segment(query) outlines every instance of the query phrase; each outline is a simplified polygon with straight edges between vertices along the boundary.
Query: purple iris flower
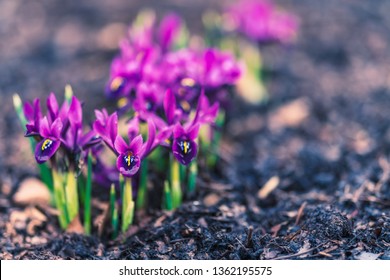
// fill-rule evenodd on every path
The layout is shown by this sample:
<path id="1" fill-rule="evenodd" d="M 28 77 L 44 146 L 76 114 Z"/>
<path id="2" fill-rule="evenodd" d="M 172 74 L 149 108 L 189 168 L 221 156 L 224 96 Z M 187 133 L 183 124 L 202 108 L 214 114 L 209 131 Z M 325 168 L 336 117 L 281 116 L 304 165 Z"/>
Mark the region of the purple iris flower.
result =
<path id="1" fill-rule="evenodd" d="M 216 102 L 212 105 L 211 106 L 209 100 L 205 95 L 204 90 L 202 90 L 201 94 L 198 100 L 198 104 L 195 117 L 193 123 L 208 124 L 213 124 L 218 115 L 219 109 L 219 102 Z"/>
<path id="2" fill-rule="evenodd" d="M 40 120 L 42 117 L 42 115 L 40 107 L 40 101 L 38 98 L 34 100 L 33 105 L 28 102 L 24 103 L 23 110 L 25 117 L 27 121 L 26 127 L 26 131 L 25 135 L 26 137 L 39 135 L 40 125 Z"/>
<path id="3" fill-rule="evenodd" d="M 188 165 L 192 161 L 194 160 L 197 154 L 198 149 L 195 140 L 198 136 L 199 130 L 199 123 L 193 125 L 186 129 L 178 123 L 174 128 L 173 133 L 173 137 L 172 150 L 175 157 L 180 163 L 184 165 Z"/>
<path id="4" fill-rule="evenodd" d="M 105 109 L 101 111 L 95 110 L 96 120 L 93 125 L 94 130 L 102 139 L 105 143 L 114 153 L 117 157 L 116 165 L 117 169 L 123 176 L 130 177 L 136 174 L 140 166 L 142 159 L 148 155 L 159 143 L 161 136 L 155 137 L 156 133 L 156 129 L 153 120 L 148 120 L 148 138 L 145 144 L 143 141 L 142 135 L 139 134 L 139 121 L 138 117 L 132 118 L 128 123 L 128 136 L 131 142 L 127 143 L 118 133 L 118 118 L 116 113 L 109 115 Z"/>
<path id="5" fill-rule="evenodd" d="M 133 109 L 142 115 L 151 112 L 155 112 L 158 108 L 162 106 L 162 100 L 163 94 L 162 96 L 163 89 L 156 83 L 152 83 L 142 82 L 137 85 L 136 95 L 135 99 L 133 103 Z"/>
<path id="6" fill-rule="evenodd" d="M 215 88 L 222 87 L 226 85 L 233 85 L 237 81 L 241 74 L 241 70 L 239 65 L 231 54 L 214 49 L 206 49 L 203 55 L 203 61 L 201 62 L 203 65 L 203 70 L 199 78 L 202 86 L 207 87 Z"/>
<path id="7" fill-rule="evenodd" d="M 110 115 L 108 115 L 107 111 L 108 110 L 104 109 L 102 111 L 96 110 L 95 109 L 96 120 L 93 124 L 93 128 L 94 130 L 102 139 L 110 149 L 115 151 L 115 147 L 114 146 L 115 142 L 118 132 L 118 117 L 116 112 Z"/>
<path id="8" fill-rule="evenodd" d="M 49 97 L 47 99 L 47 103 L 46 101 L 48 112 L 48 119 L 51 123 L 52 122 L 57 118 L 59 117 L 62 121 L 64 124 L 68 119 L 69 106 L 68 102 L 63 102 L 63 103 L 60 109 L 56 98 L 54 93 L 50 93 Z"/>
<path id="9" fill-rule="evenodd" d="M 73 96 L 69 106 L 66 100 L 60 108 L 54 94 L 52 92 L 47 99 L 47 111 L 48 115 L 42 118 L 38 99 L 34 101 L 34 107 L 30 104 L 26 103 L 24 107 L 24 113 L 28 123 L 26 126 L 26 137 L 33 136 L 39 141 L 35 150 L 35 155 L 36 161 L 40 164 L 53 157 L 57 150 L 62 147 L 65 155 L 69 160 L 69 164 L 74 164 L 74 161 L 85 155 L 85 151 L 96 144 L 100 142 L 100 139 L 93 130 L 83 134 L 82 127 L 82 106 L 79 100 Z"/>
<path id="10" fill-rule="evenodd" d="M 182 26 L 182 21 L 180 17 L 178 15 L 174 14 L 167 14 L 162 20 L 159 27 L 159 36 L 161 47 L 163 51 L 163 52 L 167 52 L 171 48 L 174 41 Z"/>
<path id="11" fill-rule="evenodd" d="M 118 156 L 116 163 L 117 169 L 122 175 L 126 177 L 130 177 L 136 174 L 139 169 L 142 159 L 148 155 L 155 146 L 155 138 L 156 128 L 152 120 L 148 124 L 148 139 L 146 143 L 143 142 L 142 135 L 138 135 L 131 140 L 129 144 L 119 135 L 116 138 L 114 145 L 116 152 Z"/>
<path id="12" fill-rule="evenodd" d="M 55 119 L 53 123 L 49 124 L 47 117 L 44 117 L 41 122 L 40 129 L 40 135 L 43 139 L 36 145 L 35 154 L 36 161 L 40 164 L 46 161 L 52 157 L 59 148 L 61 144 L 61 140 L 60 138 L 63 127 L 63 124 L 60 118 Z"/>
<path id="13" fill-rule="evenodd" d="M 139 67 L 135 65 L 131 65 L 127 67 L 126 62 L 122 57 L 115 57 L 111 65 L 110 75 L 110 79 L 106 86 L 106 95 L 111 98 L 117 98 L 122 97 L 128 95 L 132 87 L 131 79 L 138 74 L 135 74 L 139 71 Z"/>
<path id="14" fill-rule="evenodd" d="M 242 0 L 227 9 L 233 27 L 255 41 L 262 42 L 269 42 L 278 41 L 284 43 L 289 43 L 294 40 L 298 27 L 298 19 L 293 15 L 281 10 L 273 5 L 272 1 L 264 0 Z"/>
<path id="15" fill-rule="evenodd" d="M 117 168 L 121 174 L 127 177 L 133 176 L 138 170 L 140 166 L 141 160 L 140 154 L 143 144 L 143 140 L 141 135 L 139 135 L 132 140 L 128 145 L 122 137 L 118 135 L 114 143 L 116 151 L 119 153 L 116 163 Z"/>

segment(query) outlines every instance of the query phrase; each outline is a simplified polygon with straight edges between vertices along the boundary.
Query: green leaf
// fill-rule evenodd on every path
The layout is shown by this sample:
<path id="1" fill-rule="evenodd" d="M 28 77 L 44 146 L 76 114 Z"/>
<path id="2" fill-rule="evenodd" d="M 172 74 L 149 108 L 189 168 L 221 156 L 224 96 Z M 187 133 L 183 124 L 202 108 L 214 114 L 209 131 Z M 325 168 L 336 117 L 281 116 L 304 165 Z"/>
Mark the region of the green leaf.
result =
<path id="1" fill-rule="evenodd" d="M 144 159 L 141 164 L 140 171 L 139 187 L 137 195 L 137 204 L 136 202 L 137 209 L 142 209 L 145 207 L 147 198 L 147 185 L 148 165 L 148 160 L 146 159 Z"/>
<path id="2" fill-rule="evenodd" d="M 125 184 L 123 189 L 122 200 L 122 231 L 123 233 L 127 231 L 128 227 L 133 223 L 134 213 L 134 207 L 135 205 L 132 196 L 132 185 L 131 178 L 125 178 Z"/>
<path id="3" fill-rule="evenodd" d="M 168 181 L 164 181 L 164 208 L 169 211 L 171 211 L 173 209 L 172 204 L 172 197 L 170 187 Z"/>
<path id="4" fill-rule="evenodd" d="M 84 208 L 84 227 L 86 234 L 90 234 L 91 232 L 91 203 L 92 183 L 92 156 L 89 152 L 88 156 L 87 171 L 87 179 L 85 187 Z"/>
<path id="5" fill-rule="evenodd" d="M 171 173 L 171 182 L 172 202 L 172 208 L 175 209 L 181 205 L 182 201 L 182 194 L 180 176 L 180 171 L 179 162 L 175 159 L 173 155 L 172 154 L 170 158 L 171 160 L 171 165 L 170 163 Z"/>

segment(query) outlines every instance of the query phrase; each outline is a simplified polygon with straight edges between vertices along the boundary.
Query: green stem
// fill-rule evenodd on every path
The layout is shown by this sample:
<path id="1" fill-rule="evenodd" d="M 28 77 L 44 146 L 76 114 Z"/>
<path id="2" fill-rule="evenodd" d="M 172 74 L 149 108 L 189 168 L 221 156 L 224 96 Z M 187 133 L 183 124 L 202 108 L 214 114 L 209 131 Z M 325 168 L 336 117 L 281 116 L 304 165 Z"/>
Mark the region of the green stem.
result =
<path id="1" fill-rule="evenodd" d="M 172 208 L 175 209 L 181 205 L 182 201 L 182 194 L 180 178 L 180 171 L 179 162 L 171 155 L 171 181 L 172 201 Z"/>
<path id="2" fill-rule="evenodd" d="M 137 196 L 137 200 L 136 205 L 137 209 L 141 209 L 145 208 L 146 203 L 147 189 L 147 182 L 148 164 L 148 160 L 146 159 L 145 158 L 142 162 L 140 173 L 139 187 Z"/>
<path id="3" fill-rule="evenodd" d="M 168 181 L 164 181 L 164 201 L 165 203 L 164 208 L 169 211 L 171 211 L 173 209 L 172 204 L 172 196 L 170 188 Z"/>
<path id="4" fill-rule="evenodd" d="M 52 172 L 54 184 L 54 199 L 56 207 L 59 212 L 59 222 L 62 229 L 66 229 L 69 223 L 69 221 L 67 217 L 67 213 L 65 205 L 66 205 L 65 200 L 65 195 L 63 185 L 63 176 L 62 176 L 54 169 L 53 168 Z"/>
<path id="5" fill-rule="evenodd" d="M 197 161 L 195 160 L 191 162 L 189 167 L 188 184 L 188 191 L 189 195 L 193 194 L 195 190 L 196 185 L 196 181 L 198 172 L 198 168 Z"/>
<path id="6" fill-rule="evenodd" d="M 125 183 L 122 196 L 122 233 L 126 232 L 130 224 L 132 224 L 134 216 L 134 202 L 132 196 L 132 185 L 131 178 L 125 178 Z"/>
<path id="7" fill-rule="evenodd" d="M 115 203 L 112 216 L 112 220 L 113 234 L 112 236 L 114 240 L 118 235 L 119 231 L 118 211 L 118 209 Z"/>
<path id="8" fill-rule="evenodd" d="M 180 178 L 182 182 L 185 182 L 186 181 L 187 173 L 187 166 L 181 165 L 181 164 L 179 165 L 180 171 Z"/>
<path id="9" fill-rule="evenodd" d="M 79 211 L 78 190 L 77 189 L 77 179 L 75 175 L 74 171 L 69 171 L 67 174 L 67 179 L 65 191 L 66 197 L 66 203 L 67 211 L 69 218 L 70 223 L 77 215 L 78 215 Z"/>
<path id="10" fill-rule="evenodd" d="M 48 167 L 47 163 L 44 163 L 39 165 L 40 175 L 41 178 L 44 183 L 48 188 L 51 194 L 53 194 L 54 190 L 53 183 L 53 179 L 50 170 L 49 165 Z M 32 151 L 36 150 L 35 149 L 35 143 L 34 143 L 32 138 L 30 138 L 31 145 L 32 147 Z"/>
<path id="11" fill-rule="evenodd" d="M 85 233 L 89 235 L 91 232 L 91 202 L 92 182 L 92 155 L 88 153 L 87 173 L 87 179 L 85 187 L 85 192 L 84 199 L 85 197 L 84 204 L 84 225 Z"/>
<path id="12" fill-rule="evenodd" d="M 210 135 L 214 135 L 212 136 L 210 148 L 211 152 L 208 154 L 207 159 L 207 165 L 211 168 L 215 168 L 218 159 L 219 147 L 221 139 L 221 131 L 219 130 L 215 130 L 213 134 L 212 133 L 212 126 L 208 127 L 210 130 Z M 224 124 L 225 120 L 225 112 L 220 110 L 220 114 L 219 112 L 216 122 L 216 126 L 217 124 L 218 128 L 222 128 Z"/>
<path id="13" fill-rule="evenodd" d="M 118 225 L 119 227 L 118 220 L 118 210 L 116 204 L 116 194 L 115 185 L 113 184 L 111 185 L 110 194 L 110 214 L 112 227 L 113 231 L 112 238 L 114 239 L 117 237 L 118 233 Z"/>

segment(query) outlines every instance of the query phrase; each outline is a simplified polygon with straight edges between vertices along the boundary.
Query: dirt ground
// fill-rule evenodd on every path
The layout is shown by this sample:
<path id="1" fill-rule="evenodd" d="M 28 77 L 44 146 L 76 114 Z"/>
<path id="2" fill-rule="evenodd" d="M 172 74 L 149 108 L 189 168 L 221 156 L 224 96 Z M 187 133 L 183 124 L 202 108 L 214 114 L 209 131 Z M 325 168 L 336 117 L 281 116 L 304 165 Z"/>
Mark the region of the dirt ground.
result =
<path id="1" fill-rule="evenodd" d="M 258 106 L 248 105 L 237 96 L 228 116 L 221 151 L 221 159 L 216 171 L 201 169 L 196 198 L 187 201 L 175 212 L 153 210 L 141 214 L 127 235 L 117 240 L 61 233 L 52 210 L 46 208 L 17 205 L 13 199 L 22 179 L 37 175 L 33 158 L 11 105 L 12 93 L 19 92 L 23 98 L 46 97 L 51 90 L 60 95 L 66 83 L 70 83 L 79 97 L 86 101 L 85 112 L 106 106 L 103 92 L 110 61 L 117 51 L 117 40 L 123 35 L 126 26 L 141 6 L 157 7 L 159 14 L 174 8 L 186 18 L 192 30 L 200 32 L 200 13 L 208 7 L 217 7 L 222 1 L 133 1 L 94 1 L 93 5 L 78 1 L 41 1 L 0 0 L 0 149 L 0 259 L 390 259 L 390 32 L 390 1 L 305 0 L 277 2 L 301 17 L 301 29 L 297 44 L 292 47 L 268 46 L 263 49 L 266 76 L 271 99 L 267 105 Z M 99 213 L 99 202 L 94 203 L 95 211 Z"/>

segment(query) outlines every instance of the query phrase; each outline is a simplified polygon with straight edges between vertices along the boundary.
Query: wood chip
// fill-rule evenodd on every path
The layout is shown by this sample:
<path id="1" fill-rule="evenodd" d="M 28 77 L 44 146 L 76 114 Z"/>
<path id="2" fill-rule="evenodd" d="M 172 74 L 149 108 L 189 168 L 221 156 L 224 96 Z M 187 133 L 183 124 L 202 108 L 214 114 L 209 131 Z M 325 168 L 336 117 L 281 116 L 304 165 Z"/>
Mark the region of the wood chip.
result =
<path id="1" fill-rule="evenodd" d="M 295 223 L 297 226 L 303 214 L 303 212 L 307 204 L 306 200 L 300 207 L 298 211 L 298 212 Z"/>
<path id="2" fill-rule="evenodd" d="M 204 228 L 208 228 L 208 224 L 204 217 L 202 217 L 198 219 L 199 226 L 200 225 L 204 227 Z"/>
<path id="3" fill-rule="evenodd" d="M 272 131 L 277 132 L 281 130 L 286 127 L 296 127 L 300 125 L 309 115 L 310 108 L 309 103 L 305 98 L 299 98 L 279 108 L 274 112 L 272 114 L 269 119 L 269 126 Z"/>
<path id="4" fill-rule="evenodd" d="M 162 226 L 163 222 L 167 217 L 168 216 L 164 215 L 160 217 L 155 221 L 154 226 L 155 228 L 160 227 Z"/>
<path id="5" fill-rule="evenodd" d="M 331 257 L 329 258 L 333 257 L 333 256 L 325 252 L 322 251 L 317 254 L 320 255 L 327 257 Z"/>
<path id="6" fill-rule="evenodd" d="M 379 253 L 378 254 L 366 252 L 362 252 L 359 256 L 356 257 L 356 259 L 361 260 L 375 260 L 380 256 L 383 254 Z"/>
<path id="7" fill-rule="evenodd" d="M 258 198 L 263 199 L 265 199 L 273 190 L 277 188 L 280 182 L 280 180 L 278 176 L 275 176 L 270 178 L 258 192 L 257 194 Z"/>
<path id="8" fill-rule="evenodd" d="M 265 248 L 264 251 L 264 258 L 267 259 L 273 259 L 277 256 L 278 252 L 270 249 L 269 248 Z"/>
<path id="9" fill-rule="evenodd" d="M 32 236 L 36 234 L 36 228 L 40 227 L 43 223 L 43 221 L 37 220 L 34 220 L 30 221 L 27 225 L 26 230 L 28 234 Z"/>
<path id="10" fill-rule="evenodd" d="M 203 199 L 204 206 L 205 205 L 207 207 L 215 206 L 220 200 L 220 198 L 217 194 L 213 193 L 212 193 L 208 195 Z"/>
<path id="11" fill-rule="evenodd" d="M 41 181 L 35 178 L 27 178 L 20 183 L 18 191 L 14 195 L 13 199 L 15 203 L 23 205 L 48 205 L 51 199 L 51 195 L 49 191 L 47 186 Z"/>
<path id="12" fill-rule="evenodd" d="M 298 254 L 300 258 L 305 258 L 307 256 L 307 252 L 310 252 L 311 245 L 309 241 L 307 240 L 305 240 L 303 245 L 299 250 L 297 253 Z"/>
<path id="13" fill-rule="evenodd" d="M 47 219 L 45 215 L 34 207 L 29 207 L 22 211 L 20 211 L 16 210 L 11 212 L 10 217 L 10 221 L 11 223 L 15 223 L 18 221 L 22 221 L 24 222 L 28 220 L 26 219 L 34 220 L 32 219 L 38 220 L 43 222 L 47 221 Z"/>
<path id="14" fill-rule="evenodd" d="M 69 225 L 67 229 L 66 228 L 66 232 L 72 233 L 83 234 L 84 232 L 84 228 L 81 223 L 78 214 Z"/>
<path id="15" fill-rule="evenodd" d="M 110 219 L 109 203 L 106 203 L 103 210 L 102 214 L 98 215 L 95 219 L 93 223 L 93 225 L 97 227 L 98 232 L 98 236 L 100 237 L 102 236 L 106 225 Z"/>
<path id="16" fill-rule="evenodd" d="M 276 237 L 282 226 L 286 225 L 288 222 L 286 221 L 284 222 L 283 222 L 274 226 L 271 228 L 271 232 L 273 237 Z"/>

